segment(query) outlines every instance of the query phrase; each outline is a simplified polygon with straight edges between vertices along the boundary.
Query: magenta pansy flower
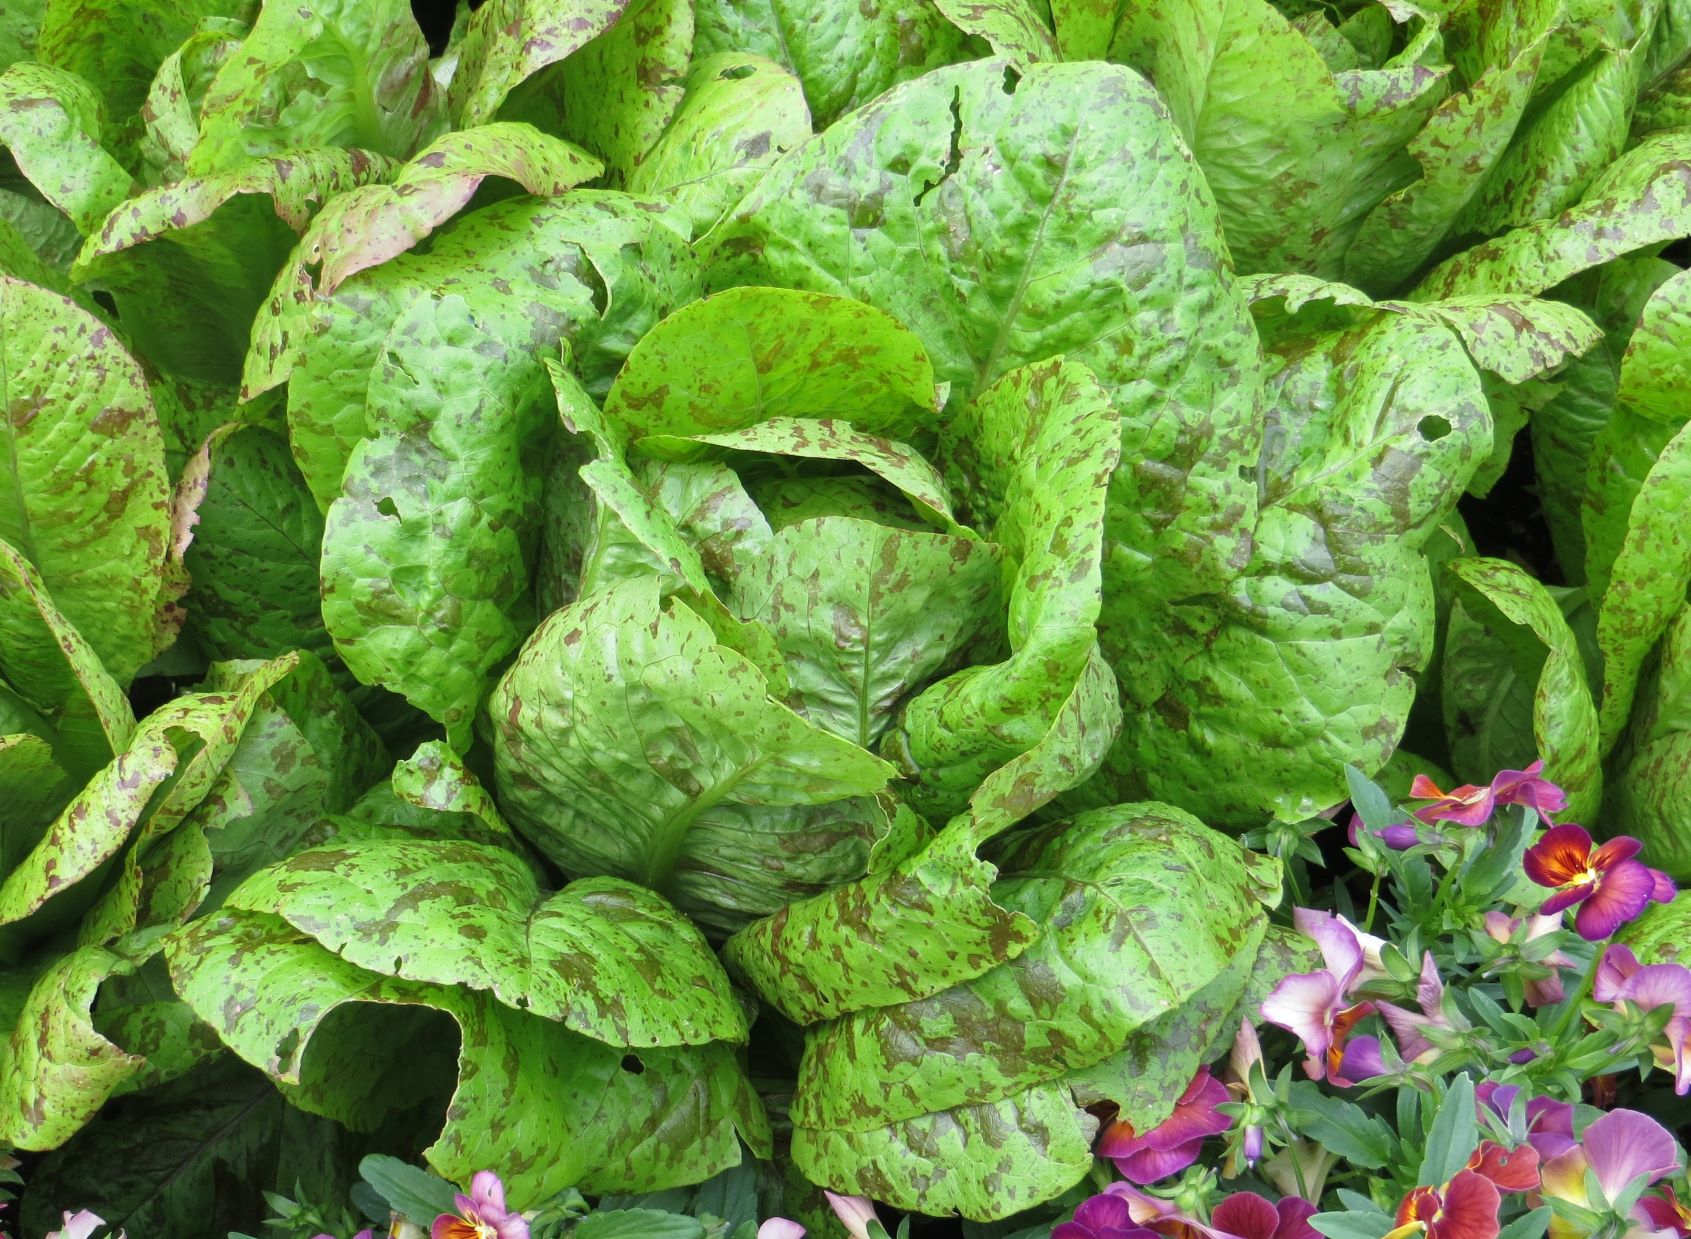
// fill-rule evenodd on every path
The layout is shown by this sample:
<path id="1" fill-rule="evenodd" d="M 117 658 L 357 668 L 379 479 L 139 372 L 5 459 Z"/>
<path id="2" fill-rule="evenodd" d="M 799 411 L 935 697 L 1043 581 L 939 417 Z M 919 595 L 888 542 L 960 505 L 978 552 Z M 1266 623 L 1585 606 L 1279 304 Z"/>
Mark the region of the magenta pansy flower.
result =
<path id="1" fill-rule="evenodd" d="M 1552 821 L 1550 814 L 1566 809 L 1566 795 L 1556 785 L 1541 777 L 1543 761 L 1535 761 L 1524 770 L 1506 770 L 1499 772 L 1488 786 L 1463 785 L 1445 793 L 1426 775 L 1417 775 L 1410 786 L 1410 797 L 1433 802 L 1413 811 L 1413 816 L 1426 823 L 1445 821 L 1475 827 L 1486 822 L 1498 806 L 1525 805 L 1533 809 L 1547 825 Z"/>
<path id="2" fill-rule="evenodd" d="M 1079 1205 L 1072 1220 L 1061 1223 L 1053 1229 L 1051 1239 L 1159 1239 L 1155 1232 L 1141 1226 L 1133 1220 L 1131 1207 L 1127 1199 L 1118 1194 L 1106 1192 L 1091 1197 Z"/>
<path id="3" fill-rule="evenodd" d="M 1623 945 L 1610 945 L 1599 962 L 1593 985 L 1593 997 L 1623 1012 L 1628 1006 L 1642 1013 L 1668 1006 L 1674 1010 L 1663 1031 L 1664 1042 L 1651 1046 L 1656 1062 L 1673 1075 L 1675 1092 L 1683 1096 L 1691 1091 L 1691 970 L 1677 963 L 1641 965 L 1631 950 Z"/>
<path id="4" fill-rule="evenodd" d="M 1362 977 L 1367 960 L 1357 931 L 1339 918 L 1306 909 L 1296 909 L 1293 916 L 1298 928 L 1317 943 L 1327 966 L 1322 971 L 1286 976 L 1260 1005 L 1262 1018 L 1297 1035 L 1306 1047 L 1305 1072 L 1312 1080 L 1330 1079 L 1342 1087 L 1382 1073 L 1384 1069 L 1377 1039 L 1350 1036 L 1356 1024 L 1374 1010 L 1373 1002 L 1347 1003 L 1349 993 Z"/>
<path id="5" fill-rule="evenodd" d="M 1196 1161 L 1205 1138 L 1226 1131 L 1231 1120 L 1216 1108 L 1231 1099 L 1226 1087 L 1202 1067 L 1176 1102 L 1170 1118 L 1144 1133 L 1137 1133 L 1131 1124 L 1117 1119 L 1106 1126 L 1098 1145 L 1098 1155 L 1112 1160 L 1121 1176 L 1135 1183 L 1152 1183 L 1185 1169 Z"/>
<path id="6" fill-rule="evenodd" d="M 1621 926 L 1636 917 L 1650 901 L 1669 903 L 1676 892 L 1673 882 L 1664 874 L 1634 859 L 1643 845 L 1636 839 L 1623 835 L 1594 848 L 1590 834 L 1581 825 L 1563 824 L 1549 828 L 1524 856 L 1524 870 L 1535 883 L 1556 890 L 1539 909 L 1543 915 L 1554 915 L 1578 905 L 1574 929 L 1587 941 L 1600 941 L 1613 935 Z"/>
<path id="7" fill-rule="evenodd" d="M 493 1171 L 481 1171 L 473 1175 L 470 1194 L 457 1193 L 455 1197 L 456 1214 L 441 1214 L 435 1220 L 430 1232 L 431 1239 L 529 1239 L 530 1232 L 527 1220 L 506 1208 L 503 1184 Z"/>
<path id="8" fill-rule="evenodd" d="M 1528 1142 L 1538 1153 L 1541 1162 L 1545 1162 L 1574 1146 L 1573 1129 L 1574 1108 L 1572 1104 L 1541 1096 L 1528 1100 L 1525 1109 Z M 1506 1121 L 1520 1089 L 1518 1085 L 1500 1085 L 1489 1080 L 1476 1086 L 1477 1100 Z"/>
<path id="9" fill-rule="evenodd" d="M 1671 1187 L 1663 1185 L 1658 1194 L 1642 1197 L 1632 1212 L 1632 1219 L 1645 1223 L 1658 1232 L 1664 1232 L 1679 1239 L 1691 1239 L 1691 1205 L 1680 1202 Z"/>
<path id="10" fill-rule="evenodd" d="M 1307 1220 L 1318 1211 L 1315 1205 L 1301 1197 L 1286 1196 L 1274 1204 L 1252 1191 L 1235 1192 L 1215 1206 L 1211 1218 L 1211 1227 L 1240 1239 L 1321 1239 L 1320 1235 Z"/>

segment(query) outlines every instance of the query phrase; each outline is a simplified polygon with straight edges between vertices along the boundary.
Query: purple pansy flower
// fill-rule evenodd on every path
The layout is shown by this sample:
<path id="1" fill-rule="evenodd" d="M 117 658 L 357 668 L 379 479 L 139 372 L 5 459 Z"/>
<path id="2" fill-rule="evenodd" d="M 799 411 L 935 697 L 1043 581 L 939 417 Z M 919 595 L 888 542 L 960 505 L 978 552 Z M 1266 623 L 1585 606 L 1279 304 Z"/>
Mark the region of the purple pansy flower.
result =
<path id="1" fill-rule="evenodd" d="M 1525 805 L 1533 809 L 1547 825 L 1552 824 L 1550 814 L 1566 809 L 1566 798 L 1561 789 L 1541 776 L 1543 761 L 1535 761 L 1524 770 L 1505 770 L 1498 773 L 1488 786 L 1463 785 L 1446 793 L 1425 775 L 1417 775 L 1412 782 L 1409 796 L 1433 802 L 1414 811 L 1414 816 L 1422 822 L 1446 821 L 1468 826 L 1479 826 L 1488 820 L 1499 805 Z"/>
<path id="2" fill-rule="evenodd" d="M 1145 1133 L 1137 1133 L 1131 1124 L 1118 1119 L 1105 1126 L 1097 1151 L 1099 1156 L 1113 1160 L 1121 1176 L 1135 1183 L 1152 1183 L 1185 1169 L 1196 1161 L 1205 1138 L 1227 1130 L 1231 1120 L 1216 1107 L 1231 1100 L 1225 1085 L 1213 1078 L 1207 1068 L 1201 1068 L 1177 1101 L 1170 1117 Z"/>
<path id="3" fill-rule="evenodd" d="M 1581 1134 L 1580 1143 L 1550 1160 L 1542 1169 L 1542 1189 L 1544 1194 L 1582 1208 L 1603 1210 L 1640 1179 L 1651 1185 L 1675 1173 L 1680 1167 L 1680 1151 L 1673 1135 L 1653 1119 L 1633 1110 L 1614 1110 L 1596 1119 Z M 1551 1221 L 1551 1235 L 1558 1237 L 1573 1233 L 1558 1217 Z M 1586 1181 L 1589 1170 L 1603 1199 L 1594 1202 L 1588 1195 Z"/>
<path id="4" fill-rule="evenodd" d="M 1105 1192 L 1091 1197 L 1077 1206 L 1073 1219 L 1057 1225 L 1052 1232 L 1051 1239 L 1159 1239 L 1155 1232 L 1137 1224 L 1133 1219 L 1131 1207 L 1127 1199 L 1117 1193 Z"/>
<path id="5" fill-rule="evenodd" d="M 1657 1063 L 1673 1075 L 1675 1092 L 1683 1096 L 1691 1091 L 1691 969 L 1677 963 L 1641 965 L 1631 950 L 1623 945 L 1611 945 L 1604 953 L 1594 978 L 1593 997 L 1623 1012 L 1628 1006 L 1645 1013 L 1667 1005 L 1674 1009 L 1663 1031 L 1664 1042 L 1651 1047 Z"/>

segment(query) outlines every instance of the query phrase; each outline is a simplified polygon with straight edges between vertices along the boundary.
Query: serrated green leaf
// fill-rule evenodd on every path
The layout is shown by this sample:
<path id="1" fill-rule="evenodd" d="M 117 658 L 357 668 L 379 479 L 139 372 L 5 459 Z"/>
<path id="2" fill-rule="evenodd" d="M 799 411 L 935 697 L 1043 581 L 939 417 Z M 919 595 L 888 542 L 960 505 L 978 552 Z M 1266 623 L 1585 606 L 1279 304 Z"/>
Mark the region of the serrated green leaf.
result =
<path id="1" fill-rule="evenodd" d="M 125 685 L 163 643 L 159 598 L 169 516 L 162 434 L 141 368 L 105 324 L 60 295 L 0 275 L 0 403 L 17 410 L 0 429 L 10 466 L 0 488 L 0 536 L 35 567 L 52 602 L 88 643 L 113 679 Z"/>

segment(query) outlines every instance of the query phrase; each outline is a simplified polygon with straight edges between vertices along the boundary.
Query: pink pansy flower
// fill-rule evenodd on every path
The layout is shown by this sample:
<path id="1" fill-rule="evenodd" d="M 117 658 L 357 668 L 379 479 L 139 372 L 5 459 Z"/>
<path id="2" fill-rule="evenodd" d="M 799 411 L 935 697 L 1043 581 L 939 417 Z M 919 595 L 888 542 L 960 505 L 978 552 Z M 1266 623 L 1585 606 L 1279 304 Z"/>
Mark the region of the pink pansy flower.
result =
<path id="1" fill-rule="evenodd" d="M 1574 1107 L 1569 1103 L 1542 1096 L 1529 1099 L 1525 1108 L 1527 1142 L 1538 1152 L 1540 1162 L 1547 1161 L 1574 1146 L 1573 1129 Z M 1500 1085 L 1489 1080 L 1476 1086 L 1477 1100 L 1506 1121 L 1520 1089 L 1518 1085 Z"/>
<path id="2" fill-rule="evenodd" d="M 881 1230 L 876 1212 L 872 1203 L 868 1198 L 860 1196 L 845 1196 L 824 1190 L 826 1200 L 852 1239 L 870 1239 L 870 1224 Z"/>
<path id="3" fill-rule="evenodd" d="M 1091 1197 L 1077 1206 L 1073 1219 L 1057 1225 L 1052 1231 L 1051 1239 L 1158 1239 L 1156 1233 L 1137 1224 L 1133 1219 L 1129 1202 L 1119 1194 L 1104 1192 Z"/>
<path id="4" fill-rule="evenodd" d="M 1511 918 L 1499 911 L 1486 912 L 1484 920 L 1486 930 L 1493 939 L 1501 943 L 1509 943 L 1515 939 L 1524 921 L 1527 926 L 1523 942 L 1529 942 L 1561 930 L 1561 916 L 1537 914 L 1527 918 Z M 1535 1007 L 1547 1006 L 1563 1001 L 1565 996 L 1559 969 L 1576 966 L 1574 960 L 1558 949 L 1535 965 L 1550 969 L 1547 977 L 1526 980 L 1524 996 L 1528 1005 Z"/>
<path id="5" fill-rule="evenodd" d="M 1543 1194 L 1586 1209 L 1604 1210 L 1640 1179 L 1651 1185 L 1675 1173 L 1680 1167 L 1680 1151 L 1673 1135 L 1653 1119 L 1633 1110 L 1614 1110 L 1593 1121 L 1580 1136 L 1580 1143 L 1547 1162 L 1542 1169 Z M 1577 1233 L 1571 1224 L 1558 1217 L 1551 1219 L 1550 1234 L 1556 1239 L 1563 1239 Z M 1591 1201 L 1586 1188 L 1587 1171 L 1595 1178 L 1602 1200 Z"/>
<path id="6" fill-rule="evenodd" d="M 806 1228 L 795 1221 L 774 1217 L 764 1221 L 756 1233 L 756 1239 L 804 1239 Z"/>
<path id="7" fill-rule="evenodd" d="M 500 1178 L 493 1171 L 480 1171 L 473 1176 L 470 1195 L 459 1193 L 454 1197 L 458 1214 L 440 1214 L 435 1220 L 430 1232 L 431 1239 L 529 1239 L 530 1231 L 526 1220 L 506 1207 L 504 1189 Z"/>
<path id="8" fill-rule="evenodd" d="M 1438 1053 L 1425 1035 L 1427 1029 L 1433 1027 L 1449 1029 L 1451 1025 L 1442 1010 L 1444 988 L 1431 952 L 1424 952 L 1422 969 L 1417 991 L 1417 1001 L 1420 1011 L 1416 1012 L 1382 1001 L 1375 1005 L 1396 1036 L 1400 1054 L 1407 1061 L 1415 1063 Z"/>
<path id="9" fill-rule="evenodd" d="M 1409 790 L 1411 798 L 1429 800 L 1433 802 L 1415 810 L 1413 815 L 1423 822 L 1447 821 L 1466 826 L 1480 826 L 1491 817 L 1497 806 L 1525 805 L 1533 809 L 1548 826 L 1552 820 L 1549 814 L 1566 809 L 1566 798 L 1560 788 L 1541 777 L 1543 761 L 1536 761 L 1523 770 L 1505 770 L 1498 773 L 1489 786 L 1463 785 L 1445 793 L 1425 775 L 1416 775 Z"/>
<path id="10" fill-rule="evenodd" d="M 1578 905 L 1574 929 L 1589 942 L 1605 940 L 1640 913 L 1650 901 L 1669 903 L 1675 894 L 1674 884 L 1666 875 L 1634 859 L 1643 845 L 1636 839 L 1622 835 L 1594 848 L 1590 833 L 1576 824 L 1553 825 L 1524 855 L 1524 870 L 1535 883 L 1556 890 L 1539 909 L 1543 915 L 1554 915 Z"/>
<path id="11" fill-rule="evenodd" d="M 1341 1087 L 1383 1072 L 1377 1039 L 1358 1037 L 1354 1046 L 1346 1045 L 1354 1026 L 1375 1009 L 1371 1002 L 1345 1003 L 1352 988 L 1360 982 L 1366 960 L 1357 932 L 1338 918 L 1305 909 L 1296 909 L 1293 916 L 1298 928 L 1317 943 L 1327 967 L 1316 972 L 1286 976 L 1260 1006 L 1262 1018 L 1297 1035 L 1306 1047 L 1305 1072 L 1312 1080 L 1330 1079 Z"/>
<path id="12" fill-rule="evenodd" d="M 1177 1101 L 1169 1119 L 1141 1134 L 1129 1123 L 1118 1119 L 1105 1126 L 1097 1151 L 1099 1156 L 1113 1160 L 1121 1176 L 1136 1183 L 1152 1183 L 1185 1169 L 1196 1161 L 1205 1138 L 1227 1130 L 1231 1120 L 1215 1108 L 1231 1099 L 1225 1086 L 1213 1078 L 1207 1068 L 1201 1068 Z"/>
<path id="13" fill-rule="evenodd" d="M 1315 1205 L 1301 1197 L 1287 1196 L 1274 1203 L 1253 1192 L 1235 1192 L 1215 1206 L 1211 1218 L 1211 1226 L 1239 1239 L 1321 1239 L 1320 1235 L 1307 1220 L 1318 1211 Z"/>
<path id="14" fill-rule="evenodd" d="M 1683 1096 L 1691 1091 L 1691 970 L 1677 963 L 1641 965 L 1631 950 L 1623 945 L 1611 945 L 1600 960 L 1593 984 L 1593 997 L 1598 1001 L 1612 1004 L 1618 1012 L 1630 1007 L 1642 1013 L 1669 1005 L 1674 1010 L 1663 1031 L 1664 1042 L 1650 1047 L 1657 1063 L 1673 1075 L 1675 1092 Z"/>

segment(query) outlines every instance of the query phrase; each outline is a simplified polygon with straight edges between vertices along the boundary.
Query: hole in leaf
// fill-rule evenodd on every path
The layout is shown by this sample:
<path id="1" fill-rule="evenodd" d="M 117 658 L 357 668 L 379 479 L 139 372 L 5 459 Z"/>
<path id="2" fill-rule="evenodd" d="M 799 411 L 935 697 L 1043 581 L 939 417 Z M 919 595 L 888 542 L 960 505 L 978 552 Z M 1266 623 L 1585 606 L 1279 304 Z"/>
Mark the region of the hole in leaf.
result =
<path id="1" fill-rule="evenodd" d="M 396 519 L 399 515 L 397 507 L 391 497 L 384 497 L 377 502 L 376 508 L 380 515 Z"/>
<path id="2" fill-rule="evenodd" d="M 1433 442 L 1447 436 L 1452 430 L 1452 425 L 1447 419 L 1436 415 L 1429 415 L 1422 418 L 1417 424 L 1417 430 L 1424 441 Z"/>
<path id="3" fill-rule="evenodd" d="M 961 88 L 954 90 L 950 107 L 952 126 L 948 153 L 946 161 L 938 177 L 925 183 L 912 199 L 913 205 L 920 205 L 925 197 L 957 171 L 960 163 L 961 111 Z"/>
<path id="4" fill-rule="evenodd" d="M 720 71 L 718 75 L 719 80 L 740 80 L 751 76 L 757 72 L 756 68 L 751 65 L 735 65 Z"/>
<path id="5" fill-rule="evenodd" d="M 643 1074 L 645 1067 L 641 1059 L 635 1053 L 627 1053 L 622 1059 L 621 1066 L 624 1071 L 637 1075 Z"/>
<path id="6" fill-rule="evenodd" d="M 1022 76 L 1016 68 L 1007 65 L 1005 69 L 1001 88 L 1006 95 L 1014 95 Z"/>

